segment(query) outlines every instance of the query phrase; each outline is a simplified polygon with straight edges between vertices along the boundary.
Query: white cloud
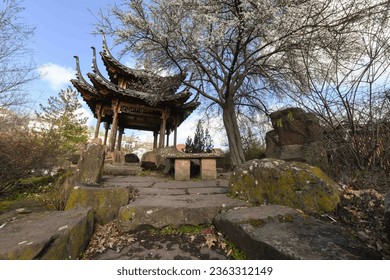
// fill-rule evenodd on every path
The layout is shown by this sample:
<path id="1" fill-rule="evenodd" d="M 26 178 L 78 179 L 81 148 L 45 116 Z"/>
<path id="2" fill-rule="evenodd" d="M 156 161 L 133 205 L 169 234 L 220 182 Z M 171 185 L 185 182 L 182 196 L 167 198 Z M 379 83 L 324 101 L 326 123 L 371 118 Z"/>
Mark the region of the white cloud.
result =
<path id="1" fill-rule="evenodd" d="M 47 64 L 41 65 L 38 70 L 40 75 L 42 75 L 42 79 L 50 84 L 51 89 L 58 91 L 64 88 L 70 84 L 70 80 L 75 77 L 75 71 L 70 67 L 64 67 L 53 63 L 49 63 Z"/>

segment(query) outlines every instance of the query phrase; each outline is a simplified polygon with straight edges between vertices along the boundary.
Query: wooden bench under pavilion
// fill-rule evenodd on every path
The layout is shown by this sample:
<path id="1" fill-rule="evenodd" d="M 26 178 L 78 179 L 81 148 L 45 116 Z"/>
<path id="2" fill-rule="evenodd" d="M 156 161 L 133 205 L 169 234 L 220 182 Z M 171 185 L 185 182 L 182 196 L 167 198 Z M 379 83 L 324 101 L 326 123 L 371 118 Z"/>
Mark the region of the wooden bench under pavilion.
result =
<path id="1" fill-rule="evenodd" d="M 105 134 L 103 144 L 108 146 L 109 151 L 120 151 L 123 133 L 125 129 L 133 129 L 153 132 L 154 138 L 153 149 L 169 146 L 169 137 L 172 131 L 174 135 L 173 146 L 177 145 L 177 129 L 180 125 L 199 105 L 197 96 L 190 101 L 191 94 L 188 87 L 178 91 L 182 86 L 185 77 L 184 73 L 172 76 L 161 76 L 145 70 L 132 69 L 122 64 L 112 56 L 103 34 L 103 49 L 100 54 L 108 74 L 108 78 L 102 75 L 98 67 L 96 59 L 96 51 L 93 47 L 92 72 L 86 74 L 91 82 L 87 82 L 81 73 L 78 57 L 76 55 L 76 78 L 71 81 L 91 110 L 97 120 L 94 138 L 98 137 L 101 123 L 105 123 Z"/>

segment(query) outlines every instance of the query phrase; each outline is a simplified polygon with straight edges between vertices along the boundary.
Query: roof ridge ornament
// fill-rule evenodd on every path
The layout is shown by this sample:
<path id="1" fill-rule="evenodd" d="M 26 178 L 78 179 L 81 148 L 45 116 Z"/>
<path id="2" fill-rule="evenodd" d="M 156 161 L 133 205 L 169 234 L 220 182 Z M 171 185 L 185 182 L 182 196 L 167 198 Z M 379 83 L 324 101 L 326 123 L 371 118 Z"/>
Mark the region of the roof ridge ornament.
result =
<path id="1" fill-rule="evenodd" d="M 105 34 L 103 30 L 100 30 L 100 31 L 102 35 L 102 46 L 103 50 L 107 56 L 112 57 L 113 57 L 108 47 L 106 38 Z"/>
<path id="2" fill-rule="evenodd" d="M 76 61 L 76 78 L 79 79 L 80 79 L 81 75 L 82 76 L 80 67 L 79 58 L 79 57 L 75 55 L 74 57 Z"/>

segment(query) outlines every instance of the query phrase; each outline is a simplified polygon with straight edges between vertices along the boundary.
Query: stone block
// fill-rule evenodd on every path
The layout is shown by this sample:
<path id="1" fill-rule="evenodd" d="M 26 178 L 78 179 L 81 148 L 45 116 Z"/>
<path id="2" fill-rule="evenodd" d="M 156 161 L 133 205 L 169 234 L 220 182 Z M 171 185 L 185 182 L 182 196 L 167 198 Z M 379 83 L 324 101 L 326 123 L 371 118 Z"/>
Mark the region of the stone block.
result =
<path id="1" fill-rule="evenodd" d="M 294 209 L 278 205 L 266 205 L 258 207 L 234 209 L 219 215 L 214 219 L 214 224 L 218 230 L 230 239 L 234 241 L 237 246 L 246 253 L 248 259 L 287 260 L 295 259 L 310 260 L 345 260 L 368 259 L 381 259 L 382 257 L 376 252 L 371 250 L 361 241 L 346 230 L 331 224 L 316 219 L 308 216 Z"/>
<path id="2" fill-rule="evenodd" d="M 216 164 L 216 160 L 214 159 L 210 159 L 205 158 L 201 159 L 201 174 L 202 180 L 213 180 L 217 178 Z"/>
<path id="3" fill-rule="evenodd" d="M 184 181 L 186 180 L 190 180 L 190 173 L 191 163 L 190 159 L 175 159 L 175 180 L 180 180 Z"/>
<path id="4" fill-rule="evenodd" d="M 102 224 L 106 224 L 112 221 L 117 218 L 119 208 L 127 204 L 131 198 L 131 189 L 128 187 L 97 187 L 79 186 L 75 186 L 71 192 L 67 202 L 65 210 L 69 210 L 75 208 L 81 207 L 85 208 L 90 207 L 94 210 L 95 223 Z"/>
<path id="5" fill-rule="evenodd" d="M 105 151 L 104 146 L 100 145 L 90 145 L 87 150 L 83 153 L 81 157 L 78 165 L 79 173 L 79 179 L 81 183 L 88 184 L 98 184 L 102 178 L 103 168 L 105 156 Z"/>
<path id="6" fill-rule="evenodd" d="M 17 260 L 28 260 L 39 259 L 54 260 L 75 259 L 79 258 L 86 248 L 92 235 L 94 226 L 92 209 L 78 208 L 73 210 L 33 213 L 28 215 L 11 223 L 7 224 L 0 229 L 0 259 Z"/>

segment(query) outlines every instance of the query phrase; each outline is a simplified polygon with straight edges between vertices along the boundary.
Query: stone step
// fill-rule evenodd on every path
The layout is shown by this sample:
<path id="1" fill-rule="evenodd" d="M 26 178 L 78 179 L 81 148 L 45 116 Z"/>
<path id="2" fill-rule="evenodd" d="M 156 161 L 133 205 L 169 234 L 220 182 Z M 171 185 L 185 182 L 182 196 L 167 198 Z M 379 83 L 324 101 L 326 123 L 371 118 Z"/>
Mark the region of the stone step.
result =
<path id="1" fill-rule="evenodd" d="M 124 176 L 135 176 L 139 175 L 142 171 L 141 165 L 137 164 L 115 165 L 113 164 L 105 164 L 104 167 L 104 173 L 105 175 Z"/>
<path id="2" fill-rule="evenodd" d="M 278 260 L 289 259 L 320 260 L 335 260 L 344 259 L 348 260 L 359 259 L 381 259 L 381 256 L 367 248 L 361 241 L 351 234 L 339 227 L 324 222 L 287 207 L 278 205 L 268 205 L 266 206 L 238 209 L 223 213 L 219 215 L 215 218 L 214 223 L 218 230 L 232 240 L 245 252 L 249 259 L 274 259 Z"/>
<path id="3" fill-rule="evenodd" d="M 49 259 L 53 260 L 76 259 L 84 252 L 92 235 L 94 226 L 93 219 L 93 211 L 89 208 L 78 208 L 66 211 L 42 212 L 28 214 L 19 219 L 12 220 L 2 225 L 0 229 L 0 259 L 16 260 L 21 259 L 25 260 L 38 259 Z"/>
<path id="4" fill-rule="evenodd" d="M 133 202 L 119 209 L 118 220 L 120 228 L 125 231 L 133 231 L 143 226 L 150 226 L 156 228 L 163 228 L 167 226 L 171 226 L 176 228 L 182 225 L 193 225 L 212 224 L 215 217 L 220 213 L 236 207 L 247 207 L 248 204 L 239 200 L 232 199 L 223 194 L 209 194 L 167 195 L 148 195 L 144 194 L 139 197 Z"/>

